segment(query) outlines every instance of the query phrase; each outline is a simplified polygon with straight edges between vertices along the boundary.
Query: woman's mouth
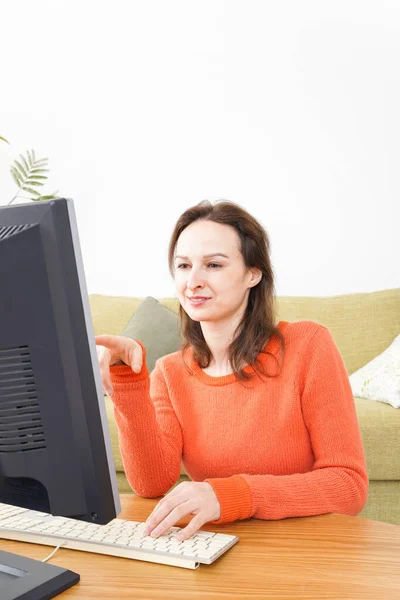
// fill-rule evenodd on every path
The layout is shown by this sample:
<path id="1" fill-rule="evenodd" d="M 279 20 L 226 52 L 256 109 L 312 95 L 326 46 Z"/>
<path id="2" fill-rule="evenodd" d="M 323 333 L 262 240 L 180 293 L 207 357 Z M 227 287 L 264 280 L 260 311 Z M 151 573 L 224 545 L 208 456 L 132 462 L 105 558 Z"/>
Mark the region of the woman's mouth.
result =
<path id="1" fill-rule="evenodd" d="M 199 306 L 203 305 L 206 301 L 210 300 L 210 298 L 203 298 L 195 299 L 189 298 L 191 305 L 195 306 Z"/>

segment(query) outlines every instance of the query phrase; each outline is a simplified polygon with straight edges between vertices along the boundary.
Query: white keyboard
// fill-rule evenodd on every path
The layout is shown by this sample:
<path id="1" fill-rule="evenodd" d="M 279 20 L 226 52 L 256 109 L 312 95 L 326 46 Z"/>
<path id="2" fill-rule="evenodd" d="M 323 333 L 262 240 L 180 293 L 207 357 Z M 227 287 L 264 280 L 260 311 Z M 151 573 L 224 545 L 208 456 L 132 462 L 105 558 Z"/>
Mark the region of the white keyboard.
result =
<path id="1" fill-rule="evenodd" d="M 54 546 L 61 544 L 66 548 L 170 565 L 193 569 L 199 568 L 200 563 L 211 564 L 239 540 L 236 536 L 203 531 L 199 531 L 189 539 L 182 542 L 177 539 L 175 534 L 182 529 L 174 526 L 165 534 L 156 538 L 141 535 L 146 524 L 140 522 L 115 519 L 106 525 L 99 525 L 63 517 L 55 517 L 49 514 L 0 503 L 0 538 Z"/>

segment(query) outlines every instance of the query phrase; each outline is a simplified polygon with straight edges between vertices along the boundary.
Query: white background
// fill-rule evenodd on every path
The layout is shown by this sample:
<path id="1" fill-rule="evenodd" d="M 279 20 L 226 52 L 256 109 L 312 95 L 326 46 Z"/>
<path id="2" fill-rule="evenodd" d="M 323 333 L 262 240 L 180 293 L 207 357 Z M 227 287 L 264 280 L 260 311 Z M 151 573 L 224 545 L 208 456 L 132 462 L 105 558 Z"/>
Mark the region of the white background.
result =
<path id="1" fill-rule="evenodd" d="M 161 297 L 175 295 L 167 264 L 168 241 L 179 214 L 202 199 L 229 199 L 242 205 L 261 221 L 270 236 L 277 295 L 321 296 L 380 290 L 400 286 L 400 175 L 400 5 L 399 1 L 243 0 L 142 0 L 35 0 L 2 0 L 0 7 L 0 132 L 12 145 L 0 144 L 0 204 L 4 205 L 14 196 L 15 186 L 8 171 L 13 160 L 32 147 L 38 157 L 49 157 L 50 177 L 42 193 L 58 190 L 62 196 L 74 198 L 89 293 Z"/>

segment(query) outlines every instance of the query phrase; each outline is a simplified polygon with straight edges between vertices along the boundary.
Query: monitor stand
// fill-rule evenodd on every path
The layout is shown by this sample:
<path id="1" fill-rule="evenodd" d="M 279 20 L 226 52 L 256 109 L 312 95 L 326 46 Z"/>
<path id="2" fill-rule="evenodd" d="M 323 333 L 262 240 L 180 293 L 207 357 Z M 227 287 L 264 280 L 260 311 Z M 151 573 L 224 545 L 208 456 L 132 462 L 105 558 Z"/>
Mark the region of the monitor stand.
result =
<path id="1" fill-rule="evenodd" d="M 42 600 L 54 597 L 63 591 L 75 584 L 80 580 L 80 576 L 73 572 L 51 564 L 44 563 L 40 561 L 27 558 L 0 550 L 0 578 L 1 600 L 18 600 L 20 597 L 28 600 Z"/>

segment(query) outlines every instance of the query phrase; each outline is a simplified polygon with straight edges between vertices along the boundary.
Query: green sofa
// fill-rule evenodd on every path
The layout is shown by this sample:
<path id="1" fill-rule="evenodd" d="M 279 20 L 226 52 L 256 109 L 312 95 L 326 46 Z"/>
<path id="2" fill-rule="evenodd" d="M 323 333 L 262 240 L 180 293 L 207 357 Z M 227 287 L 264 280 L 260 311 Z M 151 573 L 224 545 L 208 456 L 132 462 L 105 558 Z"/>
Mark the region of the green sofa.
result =
<path id="1" fill-rule="evenodd" d="M 349 375 L 383 352 L 400 332 L 400 288 L 370 293 L 360 293 L 328 297 L 276 297 L 276 304 L 278 320 L 298 321 L 303 320 L 312 320 L 328 327 L 343 357 Z M 380 521 L 400 525 L 400 410 L 384 403 L 355 398 L 356 408 L 365 451 L 370 484 L 368 502 L 359 516 Z M 95 334 L 121 334 L 130 318 L 145 298 L 114 297 L 99 295 L 90 295 L 90 304 Z M 111 400 L 105 395 L 106 406 L 120 493 L 133 493 L 125 477 L 119 449 L 117 432 Z M 159 299 L 160 303 L 177 313 L 179 304 L 176 298 Z M 180 482 L 187 479 L 182 467 Z"/>

